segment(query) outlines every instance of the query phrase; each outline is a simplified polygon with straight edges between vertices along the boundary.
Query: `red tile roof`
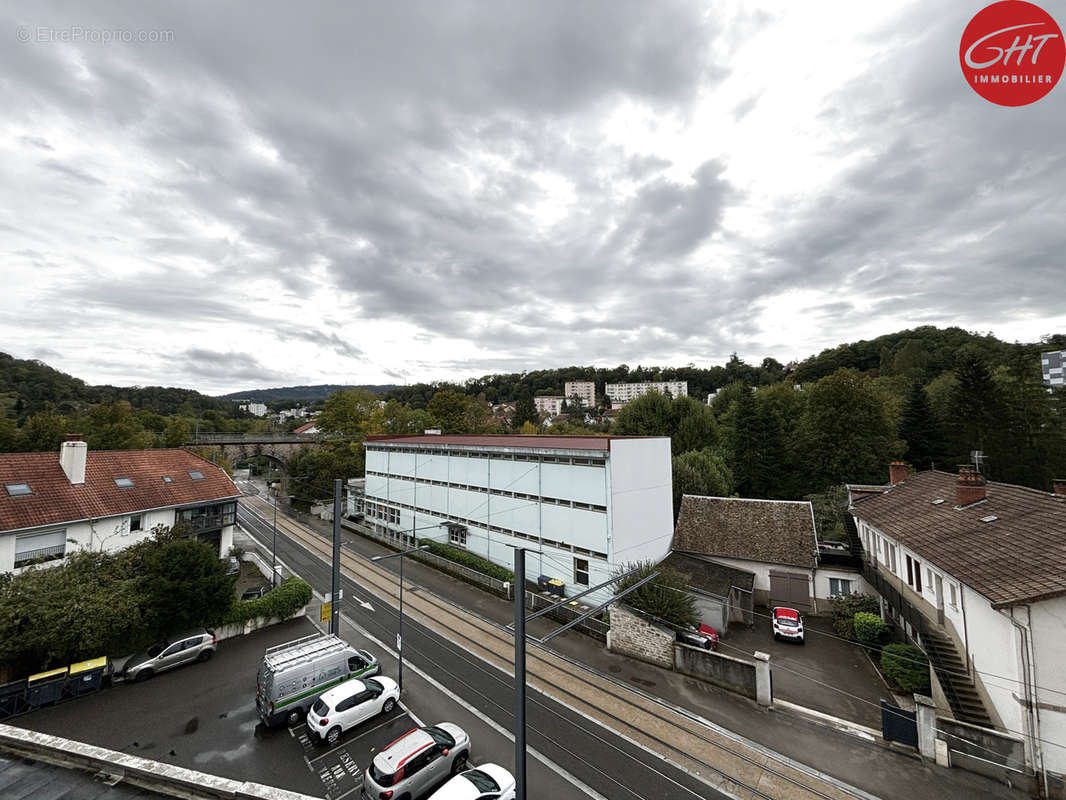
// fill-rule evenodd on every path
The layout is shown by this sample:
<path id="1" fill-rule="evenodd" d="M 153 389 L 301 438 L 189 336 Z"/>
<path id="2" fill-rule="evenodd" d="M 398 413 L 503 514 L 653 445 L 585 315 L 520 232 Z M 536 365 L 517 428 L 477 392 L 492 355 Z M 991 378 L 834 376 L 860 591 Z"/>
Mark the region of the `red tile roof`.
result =
<path id="1" fill-rule="evenodd" d="M 415 435 L 373 435 L 366 438 L 366 443 L 411 444 L 429 444 L 474 447 L 501 447 L 608 451 L 612 440 L 644 439 L 661 437 L 572 435 L 571 435 Z"/>
<path id="2" fill-rule="evenodd" d="M 292 431 L 296 434 L 301 434 L 310 430 L 315 427 L 315 422 L 312 421 L 300 426 Z"/>
<path id="3" fill-rule="evenodd" d="M 137 512 L 152 509 L 208 502 L 237 497 L 241 494 L 225 471 L 202 458 L 180 449 L 129 451 L 88 451 L 84 484 L 72 486 L 61 467 L 58 452 L 0 454 L 0 532 Z M 27 496 L 10 496 L 3 486 L 13 483 L 27 483 L 33 493 Z M 132 488 L 119 488 L 113 480 L 118 477 L 131 478 L 134 484 Z M 189 471 L 200 471 L 205 477 L 195 482 L 189 475 Z M 172 477 L 170 484 L 163 481 L 163 475 Z"/>
<path id="4" fill-rule="evenodd" d="M 990 599 L 993 605 L 1002 607 L 1066 595 L 1066 497 L 1014 485 L 988 482 L 986 500 L 956 509 L 956 474 L 930 470 L 912 475 L 878 495 L 868 497 L 854 507 L 853 514 Z M 997 518 L 983 523 L 988 516 Z"/>

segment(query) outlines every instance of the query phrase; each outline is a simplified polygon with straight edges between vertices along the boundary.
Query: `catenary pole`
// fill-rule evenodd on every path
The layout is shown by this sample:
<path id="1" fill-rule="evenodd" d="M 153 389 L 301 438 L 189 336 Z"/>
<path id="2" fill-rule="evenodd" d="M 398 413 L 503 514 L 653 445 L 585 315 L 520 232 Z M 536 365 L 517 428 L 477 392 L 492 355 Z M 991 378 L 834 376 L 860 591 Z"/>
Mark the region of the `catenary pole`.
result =
<path id="1" fill-rule="evenodd" d="M 514 576 L 515 601 L 514 601 L 515 705 L 514 727 L 515 757 L 516 800 L 526 800 L 526 749 L 525 742 L 526 682 L 525 635 L 525 548 L 515 547 Z"/>
<path id="2" fill-rule="evenodd" d="M 341 499 L 342 483 L 341 479 L 334 479 L 333 515 L 333 535 L 331 603 L 331 611 L 330 634 L 339 635 L 340 615 L 340 570 L 341 516 Z"/>

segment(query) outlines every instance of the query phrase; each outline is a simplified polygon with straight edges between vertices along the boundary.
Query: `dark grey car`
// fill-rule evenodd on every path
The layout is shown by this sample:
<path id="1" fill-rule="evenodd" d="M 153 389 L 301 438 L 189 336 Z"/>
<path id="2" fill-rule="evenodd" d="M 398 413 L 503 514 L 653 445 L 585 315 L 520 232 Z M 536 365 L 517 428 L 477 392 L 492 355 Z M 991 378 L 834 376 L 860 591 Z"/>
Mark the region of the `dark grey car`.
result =
<path id="1" fill-rule="evenodd" d="M 145 680 L 157 673 L 194 661 L 207 661 L 212 657 L 216 649 L 216 638 L 212 631 L 202 628 L 177 634 L 130 657 L 123 666 L 122 675 L 126 680 L 133 681 Z"/>

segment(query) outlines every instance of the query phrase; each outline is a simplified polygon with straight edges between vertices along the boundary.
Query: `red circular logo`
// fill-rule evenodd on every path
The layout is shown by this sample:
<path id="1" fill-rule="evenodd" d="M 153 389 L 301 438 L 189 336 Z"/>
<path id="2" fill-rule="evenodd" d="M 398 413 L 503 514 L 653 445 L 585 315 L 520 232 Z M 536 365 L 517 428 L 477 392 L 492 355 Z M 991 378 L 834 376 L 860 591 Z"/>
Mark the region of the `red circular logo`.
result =
<path id="1" fill-rule="evenodd" d="M 1039 6 L 1020 0 L 1005 0 L 988 6 L 974 16 L 963 32 L 959 51 L 960 63 L 966 80 L 976 92 L 990 102 L 1005 106 L 1018 106 L 1030 104 L 1044 97 L 1057 83 L 1066 63 L 1066 47 L 1061 30 L 1053 18 Z"/>

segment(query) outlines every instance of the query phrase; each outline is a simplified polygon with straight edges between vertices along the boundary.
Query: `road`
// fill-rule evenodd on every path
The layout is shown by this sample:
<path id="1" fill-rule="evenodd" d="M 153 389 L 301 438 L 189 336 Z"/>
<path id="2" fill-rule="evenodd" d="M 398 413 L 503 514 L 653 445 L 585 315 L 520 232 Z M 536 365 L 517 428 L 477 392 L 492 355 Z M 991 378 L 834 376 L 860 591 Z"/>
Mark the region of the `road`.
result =
<path id="1" fill-rule="evenodd" d="M 527 745 L 542 758 L 529 758 L 531 797 L 555 796 L 538 790 L 538 772 L 569 775 L 570 788 L 561 795 L 646 800 L 726 797 L 714 787 L 719 786 L 740 797 L 848 797 L 849 793 L 767 760 L 747 758 L 736 744 L 711 736 L 710 732 L 605 679 L 594 686 L 586 676 L 579 691 L 564 689 L 565 677 L 573 678 L 582 671 L 574 666 L 570 676 L 556 676 L 555 692 L 530 690 L 527 705 Z M 414 617 L 404 622 L 404 654 L 412 672 L 417 670 L 466 705 L 470 713 L 494 724 L 496 741 L 490 746 L 494 760 L 511 768 L 513 745 L 507 737 L 513 726 L 513 677 L 507 668 L 506 647 L 496 648 L 506 633 L 424 591 L 408 587 L 404 604 Z M 348 551 L 341 558 L 346 610 L 357 626 L 382 643 L 394 643 L 398 627 L 394 578 Z M 328 592 L 330 575 L 326 562 L 311 549 L 327 552 L 325 541 L 311 530 L 278 516 L 278 559 L 310 581 L 318 593 Z M 263 501 L 245 497 L 239 512 L 240 523 L 265 545 L 268 556 L 273 530 Z M 547 685 L 553 668 L 543 653 L 530 649 L 531 684 Z M 413 710 L 430 699 L 415 695 L 413 685 L 406 682 L 405 700 Z M 437 632 L 438 623 L 449 625 L 449 636 Z M 369 602 L 374 611 L 366 610 L 358 601 Z M 695 753 L 714 752 L 714 758 Z"/>

